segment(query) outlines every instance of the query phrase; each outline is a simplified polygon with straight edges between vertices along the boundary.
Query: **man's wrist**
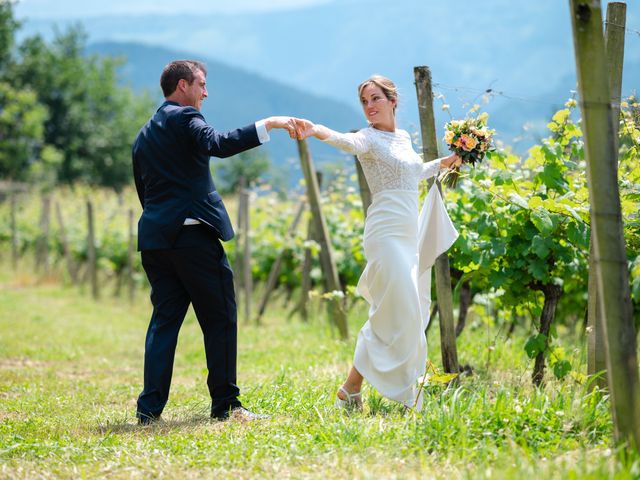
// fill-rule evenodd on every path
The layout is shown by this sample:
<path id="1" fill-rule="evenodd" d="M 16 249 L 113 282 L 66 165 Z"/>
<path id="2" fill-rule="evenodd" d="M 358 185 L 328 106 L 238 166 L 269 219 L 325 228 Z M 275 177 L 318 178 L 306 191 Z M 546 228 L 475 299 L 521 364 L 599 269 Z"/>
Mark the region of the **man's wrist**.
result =
<path id="1" fill-rule="evenodd" d="M 261 144 L 268 142 L 270 139 L 269 133 L 269 128 L 267 125 L 267 118 L 262 120 L 258 120 L 255 124 L 257 134 L 259 140 Z"/>
<path id="2" fill-rule="evenodd" d="M 280 122 L 278 117 L 275 117 L 271 116 L 273 117 L 268 117 L 263 120 L 265 124 L 267 131 L 270 131 L 271 129 L 278 128 L 282 128 L 281 122 Z"/>

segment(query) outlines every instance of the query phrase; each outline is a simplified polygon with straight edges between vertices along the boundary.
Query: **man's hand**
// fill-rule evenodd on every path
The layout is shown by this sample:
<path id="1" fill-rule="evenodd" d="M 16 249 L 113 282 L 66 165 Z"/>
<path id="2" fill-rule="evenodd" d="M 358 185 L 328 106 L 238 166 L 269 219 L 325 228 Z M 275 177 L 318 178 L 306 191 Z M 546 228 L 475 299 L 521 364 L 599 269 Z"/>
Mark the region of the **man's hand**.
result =
<path id="1" fill-rule="evenodd" d="M 273 128 L 277 128 L 286 129 L 293 140 L 299 136 L 296 123 L 297 119 L 293 117 L 283 116 L 273 116 L 265 119 L 265 126 L 269 132 Z"/>
<path id="2" fill-rule="evenodd" d="M 303 140 L 311 136 L 324 140 L 330 136 L 330 130 L 323 126 L 312 122 L 308 120 L 299 118 L 282 116 L 275 116 L 265 119 L 265 125 L 268 130 L 272 128 L 282 128 L 287 130 L 292 139 Z"/>

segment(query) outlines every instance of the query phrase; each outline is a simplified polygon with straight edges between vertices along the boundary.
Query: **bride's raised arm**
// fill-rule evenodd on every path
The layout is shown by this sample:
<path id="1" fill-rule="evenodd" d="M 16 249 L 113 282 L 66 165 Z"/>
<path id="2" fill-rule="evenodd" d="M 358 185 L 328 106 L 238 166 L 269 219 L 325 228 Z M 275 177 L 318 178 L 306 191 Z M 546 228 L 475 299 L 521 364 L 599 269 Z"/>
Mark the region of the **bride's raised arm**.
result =
<path id="1" fill-rule="evenodd" d="M 369 150 L 369 143 L 367 135 L 361 131 L 353 133 L 340 133 L 320 124 L 315 124 L 307 120 L 296 119 L 300 140 L 312 136 L 346 152 L 356 155 L 364 153 Z"/>
<path id="2" fill-rule="evenodd" d="M 430 178 L 436 175 L 443 168 L 452 168 L 460 165 L 461 159 L 455 154 L 451 154 L 451 155 L 423 163 L 418 166 L 418 177 L 423 180 Z"/>

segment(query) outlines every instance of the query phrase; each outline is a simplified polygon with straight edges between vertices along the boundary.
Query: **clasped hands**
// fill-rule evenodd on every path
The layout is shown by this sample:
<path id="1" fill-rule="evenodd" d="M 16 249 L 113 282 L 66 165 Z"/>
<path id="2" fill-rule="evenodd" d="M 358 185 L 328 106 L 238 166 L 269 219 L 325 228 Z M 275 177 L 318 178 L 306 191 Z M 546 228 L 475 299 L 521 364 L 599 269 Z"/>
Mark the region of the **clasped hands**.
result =
<path id="1" fill-rule="evenodd" d="M 290 138 L 300 140 L 306 139 L 311 136 L 316 136 L 321 139 L 328 137 L 327 129 L 308 120 L 299 118 L 282 116 L 283 117 L 270 117 L 267 121 L 267 128 L 282 128 L 288 131 Z M 462 158 L 453 152 L 452 154 L 446 157 L 442 158 L 440 164 L 441 168 L 453 168 L 460 167 L 462 163 Z"/>
<path id="2" fill-rule="evenodd" d="M 270 117 L 264 121 L 268 130 L 272 128 L 281 128 L 287 130 L 291 139 L 304 140 L 315 133 L 315 124 L 307 120 L 294 117 L 280 116 L 273 117 Z"/>

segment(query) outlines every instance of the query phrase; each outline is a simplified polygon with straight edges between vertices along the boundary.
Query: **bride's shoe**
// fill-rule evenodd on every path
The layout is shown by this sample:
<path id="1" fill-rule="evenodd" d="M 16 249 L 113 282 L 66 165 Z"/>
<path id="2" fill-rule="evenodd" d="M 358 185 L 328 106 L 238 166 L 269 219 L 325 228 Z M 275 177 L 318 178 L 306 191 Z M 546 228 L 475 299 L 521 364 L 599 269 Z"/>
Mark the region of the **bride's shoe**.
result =
<path id="1" fill-rule="evenodd" d="M 342 385 L 338 390 L 347 398 L 344 400 L 337 396 L 335 403 L 335 407 L 348 410 L 362 410 L 362 405 L 361 392 L 349 393 Z"/>

